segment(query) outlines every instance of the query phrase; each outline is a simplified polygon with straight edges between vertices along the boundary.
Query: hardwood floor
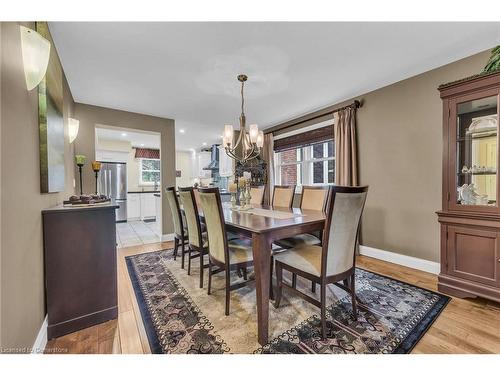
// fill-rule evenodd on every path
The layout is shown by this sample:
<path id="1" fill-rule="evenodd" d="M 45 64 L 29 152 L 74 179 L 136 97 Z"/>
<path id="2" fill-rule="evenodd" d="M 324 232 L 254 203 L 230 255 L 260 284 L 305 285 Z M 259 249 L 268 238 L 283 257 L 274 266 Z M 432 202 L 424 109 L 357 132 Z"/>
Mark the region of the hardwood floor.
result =
<path id="1" fill-rule="evenodd" d="M 119 315 L 117 320 L 111 321 L 51 340 L 47 343 L 46 352 L 89 353 L 150 353 L 148 342 L 125 262 L 125 256 L 173 247 L 173 243 L 164 243 L 148 244 L 118 249 L 118 287 Z M 411 353 L 500 353 L 500 304 L 482 299 L 463 299 L 453 298 L 445 309 L 416 346 Z M 436 290 L 437 276 L 428 273 L 359 255 L 356 266 L 381 274 L 432 290 Z"/>

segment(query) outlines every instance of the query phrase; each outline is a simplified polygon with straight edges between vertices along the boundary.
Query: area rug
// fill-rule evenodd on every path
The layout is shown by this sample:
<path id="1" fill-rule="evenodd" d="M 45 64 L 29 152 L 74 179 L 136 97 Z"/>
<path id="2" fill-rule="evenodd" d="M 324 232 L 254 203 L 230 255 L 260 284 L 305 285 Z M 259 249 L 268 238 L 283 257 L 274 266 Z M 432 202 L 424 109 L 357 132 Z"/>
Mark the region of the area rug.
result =
<path id="1" fill-rule="evenodd" d="M 269 306 L 269 343 L 262 347 L 257 342 L 257 329 L 255 291 L 253 285 L 231 292 L 230 316 L 224 316 L 224 304 L 225 298 L 223 273 L 214 275 L 212 281 L 212 295 L 207 295 L 206 286 L 199 289 L 199 262 L 193 259 L 191 277 L 180 266 L 180 259 L 173 260 L 172 250 L 162 250 L 127 257 L 126 262 L 140 310 L 152 353 L 210 353 L 214 354 L 231 353 L 309 354 L 362 353 L 409 353 L 448 303 L 450 297 L 361 269 L 356 268 L 356 290 L 358 298 L 358 320 L 353 320 L 350 296 L 338 287 L 330 286 L 328 291 L 327 326 L 328 336 L 326 340 L 321 339 L 319 309 L 284 290 L 282 301 L 279 309 Z M 298 288 L 310 294 L 310 283 L 298 277 Z M 239 276 L 235 273 L 232 277 L 234 283 Z"/>

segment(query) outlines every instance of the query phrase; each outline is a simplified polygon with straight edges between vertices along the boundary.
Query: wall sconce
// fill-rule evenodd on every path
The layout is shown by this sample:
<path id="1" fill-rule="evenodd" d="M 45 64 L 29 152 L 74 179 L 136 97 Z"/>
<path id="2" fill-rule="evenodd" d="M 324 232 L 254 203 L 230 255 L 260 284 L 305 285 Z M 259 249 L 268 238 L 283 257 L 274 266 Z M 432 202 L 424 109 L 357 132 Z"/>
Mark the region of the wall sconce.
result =
<path id="1" fill-rule="evenodd" d="M 50 55 L 50 42 L 34 30 L 28 28 L 20 25 L 22 53 L 25 77 L 27 88 L 29 92 L 40 83 L 46 73 Z"/>
<path id="2" fill-rule="evenodd" d="M 69 118 L 68 121 L 68 132 L 69 142 L 72 143 L 76 138 L 78 134 L 79 128 L 79 120 L 77 120 L 73 118 Z"/>

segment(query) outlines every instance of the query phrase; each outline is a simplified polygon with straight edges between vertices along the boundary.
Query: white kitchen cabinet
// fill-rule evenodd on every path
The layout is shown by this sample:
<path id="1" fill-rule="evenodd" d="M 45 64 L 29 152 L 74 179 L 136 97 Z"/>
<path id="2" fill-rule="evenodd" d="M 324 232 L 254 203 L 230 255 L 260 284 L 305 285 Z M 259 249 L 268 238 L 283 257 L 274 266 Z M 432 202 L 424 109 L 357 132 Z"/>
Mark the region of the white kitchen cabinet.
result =
<path id="1" fill-rule="evenodd" d="M 138 195 L 140 195 L 141 205 L 140 203 L 141 211 L 141 219 L 147 218 L 151 218 L 156 216 L 156 213 L 155 198 L 153 193 L 143 193 Z"/>
<path id="2" fill-rule="evenodd" d="M 140 195 L 142 194 L 134 193 L 131 193 L 127 194 L 127 218 L 128 220 L 139 219 L 141 218 L 141 206 Z"/>
<path id="3" fill-rule="evenodd" d="M 203 178 L 207 178 L 211 177 L 211 171 L 209 170 L 204 170 L 203 168 L 207 167 L 211 161 L 211 153 L 209 152 L 200 152 L 198 155 L 198 176 L 196 177 Z"/>

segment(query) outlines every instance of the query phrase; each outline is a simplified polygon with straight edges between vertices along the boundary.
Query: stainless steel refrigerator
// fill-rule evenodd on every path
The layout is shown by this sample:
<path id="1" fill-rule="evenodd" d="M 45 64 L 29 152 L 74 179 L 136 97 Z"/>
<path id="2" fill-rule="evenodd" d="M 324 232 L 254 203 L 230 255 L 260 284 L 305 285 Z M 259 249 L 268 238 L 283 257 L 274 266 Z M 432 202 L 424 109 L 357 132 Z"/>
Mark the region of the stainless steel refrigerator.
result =
<path id="1" fill-rule="evenodd" d="M 119 207 L 116 211 L 116 222 L 122 222 L 127 221 L 127 180 L 126 163 L 112 162 L 102 162 L 99 178 L 99 193 L 104 194 L 114 200 Z"/>

